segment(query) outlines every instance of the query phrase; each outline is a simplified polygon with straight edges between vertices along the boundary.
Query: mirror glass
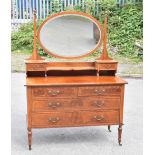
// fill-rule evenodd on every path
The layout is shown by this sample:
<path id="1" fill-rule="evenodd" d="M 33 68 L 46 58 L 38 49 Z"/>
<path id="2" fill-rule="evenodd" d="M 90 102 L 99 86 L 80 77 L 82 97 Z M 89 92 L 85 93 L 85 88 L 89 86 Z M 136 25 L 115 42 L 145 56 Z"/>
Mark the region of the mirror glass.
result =
<path id="1" fill-rule="evenodd" d="M 53 18 L 49 18 L 42 26 L 38 35 L 40 44 L 43 49 L 46 52 L 53 55 L 66 58 L 79 57 L 86 55 L 90 53 L 99 46 L 101 38 L 101 32 L 98 25 L 91 19 L 87 17 L 80 15 L 69 14 L 65 14 L 65 15 L 58 16 Z"/>

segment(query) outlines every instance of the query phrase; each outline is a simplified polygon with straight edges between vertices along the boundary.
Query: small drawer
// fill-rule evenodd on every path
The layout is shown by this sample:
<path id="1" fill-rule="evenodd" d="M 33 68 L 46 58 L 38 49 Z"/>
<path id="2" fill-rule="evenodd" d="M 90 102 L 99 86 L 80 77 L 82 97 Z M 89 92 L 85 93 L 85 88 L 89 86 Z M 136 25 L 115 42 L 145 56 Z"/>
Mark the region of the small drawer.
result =
<path id="1" fill-rule="evenodd" d="M 72 113 L 67 112 L 65 113 L 54 112 L 52 113 L 33 113 L 32 116 L 32 126 L 35 127 L 39 128 L 40 127 L 56 127 L 67 126 L 71 124 L 72 120 Z"/>
<path id="2" fill-rule="evenodd" d="M 100 109 L 98 110 L 103 109 L 119 109 L 120 99 L 119 97 L 86 97 L 88 98 L 83 98 L 83 100 L 82 100 L 84 104 L 84 108 L 86 109 L 90 109 L 94 110 L 95 109 Z"/>
<path id="3" fill-rule="evenodd" d="M 89 125 L 93 125 L 106 124 L 118 124 L 119 122 L 119 112 L 117 111 L 108 110 L 108 111 L 92 112 L 88 111 L 90 112 L 82 112 L 81 115 L 82 120 L 83 124 Z"/>
<path id="4" fill-rule="evenodd" d="M 97 68 L 100 70 L 117 70 L 117 63 L 108 63 L 110 64 L 106 63 L 105 64 L 103 63 L 99 64 L 97 64 L 96 67 Z"/>
<path id="5" fill-rule="evenodd" d="M 47 97 L 62 98 L 69 98 L 77 96 L 77 89 L 73 87 L 36 87 L 35 89 L 34 87 L 32 91 L 33 97 Z"/>
<path id="6" fill-rule="evenodd" d="M 30 64 L 26 64 L 26 70 L 29 71 L 46 71 L 46 64 L 44 63 L 28 63 Z"/>
<path id="7" fill-rule="evenodd" d="M 96 87 L 92 86 L 94 87 L 88 86 L 90 87 L 80 87 L 78 91 L 78 96 L 95 96 L 110 95 L 120 95 L 121 90 L 120 86 L 94 86 Z"/>

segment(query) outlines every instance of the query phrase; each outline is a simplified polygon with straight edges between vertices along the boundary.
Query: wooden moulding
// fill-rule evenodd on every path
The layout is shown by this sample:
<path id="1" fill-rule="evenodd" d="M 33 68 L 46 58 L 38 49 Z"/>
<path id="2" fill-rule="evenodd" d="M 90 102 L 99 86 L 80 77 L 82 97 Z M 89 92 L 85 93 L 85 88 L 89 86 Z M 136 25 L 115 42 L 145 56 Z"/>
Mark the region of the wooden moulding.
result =
<path id="1" fill-rule="evenodd" d="M 64 71 L 73 71 L 90 70 L 95 70 L 99 72 L 101 70 L 112 70 L 116 71 L 117 69 L 117 64 L 118 62 L 113 60 L 109 61 L 110 60 L 106 61 L 107 60 L 103 61 L 99 61 L 99 60 L 95 62 L 79 62 L 81 63 L 73 62 L 67 62 L 69 63 L 63 62 L 40 62 L 42 63 L 36 62 L 34 64 L 33 60 L 30 64 L 30 62 L 26 62 L 26 71 L 53 71 L 57 70 Z"/>
<path id="2" fill-rule="evenodd" d="M 58 58 L 65 59 L 77 59 L 82 58 L 89 55 L 94 52 L 101 47 L 102 42 L 103 38 L 103 34 L 102 36 L 103 32 L 102 34 L 103 29 L 101 25 L 98 20 L 95 19 L 95 18 L 88 14 L 82 12 L 72 11 L 62 11 L 64 12 L 60 12 L 52 15 L 45 19 L 41 25 L 40 26 L 38 30 L 37 36 L 39 45 L 41 46 L 44 51 L 48 54 Z M 86 54 L 80 56 L 70 57 L 65 57 L 57 55 L 48 50 L 43 44 L 40 39 L 40 33 L 45 24 L 50 20 L 57 17 L 62 16 L 64 15 L 79 15 L 85 17 L 89 19 L 95 23 L 99 29 L 100 33 L 100 38 L 97 45 L 94 49 L 90 51 Z"/>
<path id="3" fill-rule="evenodd" d="M 104 21 L 104 27 L 102 32 L 103 40 L 103 48 L 101 56 L 96 60 L 111 60 L 113 59 L 108 56 L 107 47 L 107 29 L 108 17 L 107 15 Z"/>
<path id="4" fill-rule="evenodd" d="M 39 63 L 37 62 L 42 62 L 45 60 L 43 58 L 39 56 L 37 48 L 37 33 L 36 18 L 36 11 L 35 9 L 33 13 L 34 15 L 34 22 L 33 20 L 34 24 L 34 32 L 33 47 L 33 52 L 31 57 L 25 60 L 25 62 L 31 62 L 29 63 L 33 62 L 35 63 L 35 62 Z"/>

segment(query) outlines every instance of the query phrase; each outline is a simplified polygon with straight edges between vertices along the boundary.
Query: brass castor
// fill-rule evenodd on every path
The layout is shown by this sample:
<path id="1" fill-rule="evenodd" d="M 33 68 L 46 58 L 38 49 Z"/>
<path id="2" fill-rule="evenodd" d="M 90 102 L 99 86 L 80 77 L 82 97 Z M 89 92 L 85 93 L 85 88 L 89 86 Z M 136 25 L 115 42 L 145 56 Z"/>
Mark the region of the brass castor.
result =
<path id="1" fill-rule="evenodd" d="M 29 150 L 32 150 L 31 145 L 29 145 Z"/>
<path id="2" fill-rule="evenodd" d="M 110 128 L 110 125 L 108 125 L 108 131 L 111 132 L 112 132 Z"/>
<path id="3" fill-rule="evenodd" d="M 120 144 L 119 142 L 119 146 L 122 146 L 121 142 Z"/>

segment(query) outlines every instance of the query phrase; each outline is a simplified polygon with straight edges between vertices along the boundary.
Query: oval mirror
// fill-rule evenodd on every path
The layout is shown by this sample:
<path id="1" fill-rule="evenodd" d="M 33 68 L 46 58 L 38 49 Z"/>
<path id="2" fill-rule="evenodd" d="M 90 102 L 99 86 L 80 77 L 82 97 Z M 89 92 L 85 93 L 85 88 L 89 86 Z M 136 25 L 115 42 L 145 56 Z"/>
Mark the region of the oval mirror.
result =
<path id="1" fill-rule="evenodd" d="M 100 24 L 96 19 L 91 16 L 84 13 L 78 12 L 63 12 L 56 14 L 52 15 L 45 20 L 40 26 L 38 30 L 38 39 L 39 43 L 42 48 L 46 53 L 57 57 L 64 58 L 77 58 L 85 56 L 90 54 L 98 49 L 101 44 L 102 38 L 102 33 Z"/>

